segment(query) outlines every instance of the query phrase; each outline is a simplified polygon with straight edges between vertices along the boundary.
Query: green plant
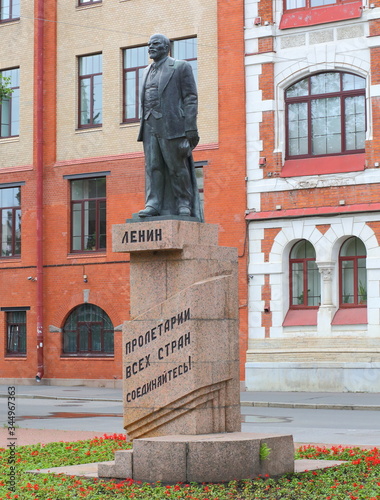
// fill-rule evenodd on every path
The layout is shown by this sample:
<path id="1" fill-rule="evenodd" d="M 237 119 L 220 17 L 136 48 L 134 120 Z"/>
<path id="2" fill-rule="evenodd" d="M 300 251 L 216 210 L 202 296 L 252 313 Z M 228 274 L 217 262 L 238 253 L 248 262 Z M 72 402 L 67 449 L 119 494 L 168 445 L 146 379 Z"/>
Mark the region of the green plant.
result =
<path id="1" fill-rule="evenodd" d="M 262 443 L 260 446 L 259 457 L 260 455 L 260 460 L 263 461 L 268 459 L 271 453 L 271 449 L 266 443 Z"/>
<path id="2" fill-rule="evenodd" d="M 0 73 L 0 104 L 4 99 L 9 98 L 13 91 L 9 86 L 11 82 L 11 78 L 9 77 L 3 77 Z"/>
<path id="3" fill-rule="evenodd" d="M 359 298 L 359 302 L 362 303 L 366 303 L 367 301 L 367 290 L 365 284 L 362 283 L 362 281 L 359 281 L 358 292 Z"/>

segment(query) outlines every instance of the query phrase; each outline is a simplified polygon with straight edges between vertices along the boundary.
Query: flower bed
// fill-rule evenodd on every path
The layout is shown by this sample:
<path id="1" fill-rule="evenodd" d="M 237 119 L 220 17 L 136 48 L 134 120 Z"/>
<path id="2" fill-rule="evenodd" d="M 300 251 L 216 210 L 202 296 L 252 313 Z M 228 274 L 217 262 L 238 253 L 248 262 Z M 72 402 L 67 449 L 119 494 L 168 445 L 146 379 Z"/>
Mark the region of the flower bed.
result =
<path id="1" fill-rule="evenodd" d="M 72 476 L 45 474 L 34 475 L 24 471 L 28 470 L 113 460 L 115 450 L 131 448 L 123 435 L 114 434 L 88 440 L 69 443 L 62 442 L 18 447 L 14 456 L 15 478 L 15 492 L 9 491 L 9 475 L 13 462 L 9 450 L 0 449 L 0 500 L 16 499 L 23 500 L 62 500 L 66 499 L 113 500 L 133 498 L 137 500 L 163 499 L 214 500 L 254 500 L 258 499 L 275 500 L 380 500 L 380 454 L 377 448 L 366 450 L 337 446 L 331 448 L 304 446 L 297 450 L 295 458 L 334 460 L 347 460 L 346 464 L 321 470 L 288 475 L 275 479 L 267 477 L 243 481 L 233 481 L 226 484 L 179 484 L 175 485 L 151 484 L 142 484 L 127 478 L 123 481 L 80 478 Z"/>

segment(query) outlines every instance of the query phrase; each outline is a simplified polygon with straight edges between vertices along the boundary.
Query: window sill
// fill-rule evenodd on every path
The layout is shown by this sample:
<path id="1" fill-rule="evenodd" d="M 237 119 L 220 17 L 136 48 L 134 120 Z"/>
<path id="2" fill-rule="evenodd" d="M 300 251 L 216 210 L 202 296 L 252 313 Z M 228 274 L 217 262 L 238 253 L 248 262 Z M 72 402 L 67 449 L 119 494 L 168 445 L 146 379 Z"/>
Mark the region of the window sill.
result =
<path id="1" fill-rule="evenodd" d="M 20 22 L 20 18 L 18 17 L 19 18 L 15 18 L 3 20 L 0 21 L 0 26 L 3 25 L 8 25 L 13 23 L 17 23 Z"/>
<path id="2" fill-rule="evenodd" d="M 7 137 L 0 137 L 0 143 L 4 143 L 19 142 L 19 136 L 11 136 Z"/>
<path id="3" fill-rule="evenodd" d="M 282 326 L 286 327 L 287 326 L 304 326 L 308 325 L 312 326 L 317 325 L 317 320 L 318 308 L 311 309 L 290 309 L 286 315 Z"/>
<path id="4" fill-rule="evenodd" d="M 93 251 L 89 252 L 84 252 L 72 253 L 68 254 L 67 258 L 72 258 L 70 259 L 77 258 L 90 258 L 103 257 L 103 258 L 107 256 L 107 254 L 105 251 L 95 252 L 97 251 Z"/>
<path id="5" fill-rule="evenodd" d="M 363 171 L 365 166 L 365 153 L 356 153 L 358 154 L 341 155 L 320 157 L 299 159 L 286 160 L 281 172 L 280 177 L 286 177 L 303 176 L 329 174 L 349 172 L 359 171 Z"/>
<path id="6" fill-rule="evenodd" d="M 340 308 L 335 314 L 331 324 L 334 325 L 347 325 L 366 324 L 368 323 L 367 316 L 367 307 L 354 307 L 350 308 L 349 307 L 345 308 Z"/>
<path id="7" fill-rule="evenodd" d="M 102 125 L 97 125 L 99 126 L 93 125 L 95 126 L 92 126 L 77 128 L 75 131 L 76 134 L 92 132 L 98 131 L 102 131 Z"/>
<path id="8" fill-rule="evenodd" d="M 25 354 L 6 354 L 5 356 L 5 360 L 11 360 L 9 359 L 16 360 L 25 360 L 27 359 L 27 355 Z"/>
<path id="9" fill-rule="evenodd" d="M 79 354 L 63 354 L 59 357 L 62 359 L 67 359 L 84 360 L 88 360 L 89 358 L 93 360 L 97 359 L 98 360 L 114 360 L 114 354 L 110 354 L 108 355 L 103 353 L 101 354 L 90 354 L 86 355 L 86 354 L 81 353 Z"/>
<path id="10" fill-rule="evenodd" d="M 80 10 L 88 8 L 97 7 L 102 5 L 102 0 L 100 0 L 98 1 L 93 3 L 77 5 L 77 10 Z"/>
<path id="11" fill-rule="evenodd" d="M 362 0 L 357 0 L 355 1 L 310 8 L 300 9 L 296 9 L 285 12 L 282 16 L 279 27 L 281 29 L 285 29 L 309 26 L 351 19 L 360 18 L 362 14 Z"/>

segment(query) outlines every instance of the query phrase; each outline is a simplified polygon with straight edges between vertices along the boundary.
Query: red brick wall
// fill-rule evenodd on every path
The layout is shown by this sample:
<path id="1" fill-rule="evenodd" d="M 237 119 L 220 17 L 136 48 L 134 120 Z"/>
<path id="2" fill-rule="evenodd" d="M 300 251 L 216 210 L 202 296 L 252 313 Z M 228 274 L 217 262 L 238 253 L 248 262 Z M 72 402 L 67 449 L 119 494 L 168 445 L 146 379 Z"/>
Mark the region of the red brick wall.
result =
<path id="1" fill-rule="evenodd" d="M 84 301 L 84 290 L 89 290 L 89 301 L 105 310 L 116 327 L 129 318 L 129 277 L 128 254 L 116 254 L 111 252 L 111 225 L 123 222 L 144 205 L 144 158 L 104 161 L 97 163 L 75 163 L 62 166 L 54 166 L 56 159 L 56 67 L 54 63 L 56 54 L 56 26 L 54 22 L 45 23 L 44 134 L 44 272 L 43 278 L 44 296 L 44 348 L 45 378 L 61 378 L 106 379 L 121 378 L 121 332 L 115 332 L 115 354 L 113 358 L 62 358 L 62 333 L 49 332 L 49 326 L 62 328 L 68 314 Z M 244 378 L 245 353 L 247 348 L 247 244 L 245 213 L 246 205 L 244 44 L 243 23 L 243 0 L 236 0 L 232 3 L 218 0 L 219 94 L 219 143 L 217 149 L 195 152 L 195 161 L 209 161 L 204 168 L 205 222 L 218 224 L 220 245 L 237 247 L 239 258 L 239 294 L 241 373 Z M 0 306 L 30 306 L 27 316 L 27 358 L 5 358 L 4 349 L 0 351 L 1 377 L 35 378 L 37 370 L 36 339 L 36 283 L 26 279 L 36 274 L 36 180 L 35 171 L 1 174 L 1 182 L 25 181 L 22 191 L 22 259 L 0 261 L 1 280 L 0 295 Z M 64 180 L 63 175 L 110 170 L 111 175 L 107 176 L 107 252 L 97 255 L 70 255 L 70 202 L 69 181 Z M 56 0 L 45 0 L 45 17 L 56 21 Z M 0 313 L 0 332 L 5 332 L 4 315 Z M 83 282 L 83 274 L 88 275 L 88 283 Z"/>
<path id="2" fill-rule="evenodd" d="M 270 310 L 271 291 L 270 280 L 270 275 L 264 275 L 265 281 L 264 285 L 262 289 L 262 299 L 264 302 L 264 310 L 262 313 L 262 325 L 265 329 L 265 338 L 270 338 L 270 329 L 272 325 L 272 314 Z"/>
<path id="3" fill-rule="evenodd" d="M 273 19 L 273 4 L 272 0 L 261 0 L 258 4 L 258 15 L 263 18 L 262 19 L 263 22 L 267 21 L 272 23 Z"/>

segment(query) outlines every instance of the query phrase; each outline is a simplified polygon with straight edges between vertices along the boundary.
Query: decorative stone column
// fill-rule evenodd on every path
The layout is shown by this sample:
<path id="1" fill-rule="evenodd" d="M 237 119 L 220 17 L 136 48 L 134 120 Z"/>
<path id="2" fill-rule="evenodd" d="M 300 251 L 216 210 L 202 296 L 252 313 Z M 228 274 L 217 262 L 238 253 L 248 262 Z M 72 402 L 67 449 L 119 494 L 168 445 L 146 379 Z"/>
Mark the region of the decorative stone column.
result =
<path id="1" fill-rule="evenodd" d="M 331 262 L 317 262 L 317 265 L 322 278 L 321 304 L 318 311 L 318 323 L 317 327 L 319 336 L 331 336 L 331 322 L 337 307 L 333 304 L 332 295 L 332 285 L 335 263 Z"/>

